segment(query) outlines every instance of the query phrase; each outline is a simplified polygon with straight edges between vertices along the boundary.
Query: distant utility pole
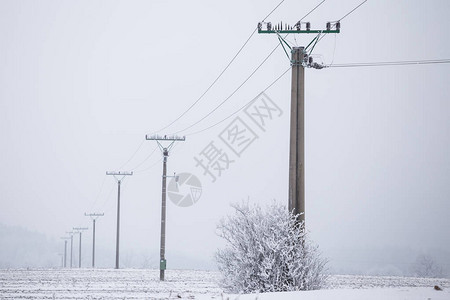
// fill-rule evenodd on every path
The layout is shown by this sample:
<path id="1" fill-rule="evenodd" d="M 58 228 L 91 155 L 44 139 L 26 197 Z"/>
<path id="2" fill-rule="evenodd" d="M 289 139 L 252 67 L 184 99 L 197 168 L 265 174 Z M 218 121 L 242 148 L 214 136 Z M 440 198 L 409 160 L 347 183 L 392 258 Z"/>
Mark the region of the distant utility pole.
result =
<path id="1" fill-rule="evenodd" d="M 73 230 L 76 230 L 76 233 L 79 233 L 79 268 L 81 268 L 81 258 L 82 242 L 82 231 L 87 230 L 89 229 L 87 227 L 83 228 L 79 227 L 74 227 Z"/>
<path id="2" fill-rule="evenodd" d="M 73 236 L 75 232 L 71 231 L 72 232 L 67 232 L 65 233 L 70 234 L 70 241 L 71 239 L 70 246 L 70 268 L 72 268 L 73 251 Z"/>
<path id="3" fill-rule="evenodd" d="M 274 26 L 269 22 L 260 22 L 258 25 L 258 33 L 277 34 L 280 42 L 284 50 L 285 45 L 291 49 L 292 82 L 291 89 L 291 109 L 290 132 L 289 178 L 289 211 L 291 211 L 296 215 L 301 214 L 298 219 L 299 222 L 305 221 L 305 185 L 304 134 L 305 130 L 304 125 L 304 83 L 305 67 L 310 67 L 319 69 L 324 67 L 312 61 L 312 57 L 309 56 L 317 43 L 321 34 L 328 33 L 340 33 L 340 22 L 327 22 L 325 30 L 310 30 L 310 22 L 302 22 L 298 21 L 294 26 L 279 24 Z M 314 33 L 318 34 L 307 47 L 294 47 L 292 49 L 280 34 L 305 34 Z M 301 25 L 306 24 L 306 30 L 302 30 Z M 263 30 L 263 25 L 266 25 L 266 30 Z M 330 29 L 335 26 L 335 30 Z M 311 45 L 312 49 L 308 49 Z"/>
<path id="4" fill-rule="evenodd" d="M 92 217 L 91 218 L 93 222 L 93 241 L 92 258 L 92 268 L 96 267 L 95 266 L 95 231 L 96 219 L 102 216 L 104 216 L 104 213 L 85 213 L 85 217 L 86 216 Z"/>
<path id="5" fill-rule="evenodd" d="M 160 281 L 164 281 L 166 265 L 165 253 L 166 219 L 166 182 L 167 160 L 170 151 L 176 141 L 185 141 L 185 137 L 171 136 L 163 135 L 165 136 L 154 135 L 150 136 L 146 134 L 146 140 L 155 140 L 163 154 L 163 165 L 162 188 L 162 195 L 161 218 L 161 227 L 160 250 Z M 170 142 L 168 146 L 164 147 L 160 142 L 162 141 L 166 141 Z"/>
<path id="6" fill-rule="evenodd" d="M 72 238 L 70 237 L 62 237 L 60 238 L 64 240 L 64 260 L 63 267 L 66 268 L 67 264 L 67 240 Z"/>
<path id="7" fill-rule="evenodd" d="M 117 223 L 116 244 L 116 254 L 115 269 L 119 269 L 119 242 L 120 222 L 120 191 L 121 183 L 125 176 L 129 176 L 133 175 L 133 172 L 121 171 L 108 171 L 107 170 L 106 175 L 112 175 L 116 180 L 118 184 L 118 192 L 117 213 Z"/>

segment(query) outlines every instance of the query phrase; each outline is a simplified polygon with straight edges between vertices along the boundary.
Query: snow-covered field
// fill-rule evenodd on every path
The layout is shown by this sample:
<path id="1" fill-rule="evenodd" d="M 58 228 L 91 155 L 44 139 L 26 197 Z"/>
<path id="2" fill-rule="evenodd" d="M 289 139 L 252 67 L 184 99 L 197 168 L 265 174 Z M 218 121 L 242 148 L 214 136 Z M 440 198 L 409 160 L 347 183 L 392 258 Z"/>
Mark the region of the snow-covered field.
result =
<path id="1" fill-rule="evenodd" d="M 404 277 L 341 276 L 330 276 L 328 290 L 282 293 L 272 293 L 256 295 L 225 295 L 219 285 L 220 276 L 217 272 L 209 271 L 177 270 L 166 270 L 166 281 L 159 282 L 159 270 L 127 269 L 123 270 L 103 269 L 52 269 L 50 270 L 0 270 L 0 299 L 180 299 L 272 299 L 314 299 L 318 300 L 333 299 L 415 299 L 435 299 L 450 300 L 450 279 L 442 279 L 412 278 Z M 438 284 L 444 291 L 436 291 L 432 288 Z"/>

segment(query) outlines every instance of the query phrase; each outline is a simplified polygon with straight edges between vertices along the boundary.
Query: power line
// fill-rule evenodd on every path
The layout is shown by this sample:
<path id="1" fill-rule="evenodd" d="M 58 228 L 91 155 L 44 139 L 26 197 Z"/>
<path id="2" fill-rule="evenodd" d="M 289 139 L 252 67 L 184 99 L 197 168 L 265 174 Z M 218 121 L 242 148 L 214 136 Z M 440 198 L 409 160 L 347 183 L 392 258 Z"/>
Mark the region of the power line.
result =
<path id="1" fill-rule="evenodd" d="M 138 168 L 148 160 L 154 153 L 158 147 L 156 146 L 146 158 L 133 168 L 131 170 L 133 171 Z"/>
<path id="2" fill-rule="evenodd" d="M 221 72 L 215 79 L 202 94 L 196 101 L 192 104 L 180 115 L 174 120 L 167 125 L 160 129 L 152 133 L 152 134 L 163 131 L 172 125 L 179 120 L 191 110 L 206 94 L 216 83 L 231 65 L 242 51 L 256 32 L 258 28 L 255 28 L 250 35 L 231 60 Z M 263 21 L 271 15 L 285 0 L 282 0 L 263 20 Z"/>
<path id="3" fill-rule="evenodd" d="M 250 36 L 249 36 L 245 42 L 231 60 L 218 76 L 216 78 L 203 93 L 196 101 L 192 104 L 180 115 L 174 120 L 167 125 L 160 129 L 154 132 L 154 133 L 163 131 L 172 125 L 179 120 L 191 110 L 206 94 L 215 84 L 221 77 L 234 61 L 253 36 L 256 33 L 257 29 L 254 29 Z"/>
<path id="4" fill-rule="evenodd" d="M 261 21 L 264 22 L 278 7 L 286 0 L 282 0 L 269 14 Z"/>
<path id="5" fill-rule="evenodd" d="M 146 140 L 142 140 L 142 142 L 140 143 L 138 147 L 133 154 L 125 163 L 121 165 L 118 169 L 123 169 L 125 165 L 126 165 L 132 160 L 143 145 L 145 141 Z"/>
<path id="6" fill-rule="evenodd" d="M 252 98 L 252 100 L 248 102 L 237 110 L 232 113 L 225 118 L 218 122 L 210 126 L 198 131 L 186 134 L 186 136 L 189 136 L 204 132 L 222 123 L 230 118 L 235 115 L 243 109 L 254 100 Z M 291 68 L 289 68 L 285 71 L 278 77 L 269 85 L 261 92 L 264 92 L 274 85 L 277 81 L 283 77 Z"/>
<path id="7" fill-rule="evenodd" d="M 133 171 L 138 174 L 139 174 L 147 171 L 158 165 L 163 159 L 163 157 L 160 158 L 160 159 L 148 167 L 144 169 L 140 170 Z"/>
<path id="8" fill-rule="evenodd" d="M 327 0 L 324 0 L 317 5 L 310 11 L 299 20 L 298 23 L 299 23 L 310 14 L 315 10 Z"/>
<path id="9" fill-rule="evenodd" d="M 196 122 L 185 128 L 174 133 L 175 134 L 185 131 L 193 127 L 205 119 L 213 113 L 232 97 L 256 72 L 267 60 L 279 46 L 281 44 L 277 44 L 277 45 L 252 73 L 245 79 L 243 83 L 236 88 L 229 96 L 211 111 L 199 120 Z M 302 19 L 309 15 L 311 13 L 315 10 L 322 4 L 326 1 L 324 0 L 323 0 L 305 15 Z M 273 11 L 264 19 L 265 20 Z M 283 39 L 287 37 L 287 33 Z"/>
<path id="10" fill-rule="evenodd" d="M 366 2 L 368 1 L 366 0 L 364 1 L 357 6 L 348 13 L 338 20 L 341 21 L 356 10 Z"/>
<path id="11" fill-rule="evenodd" d="M 174 133 L 175 134 L 185 131 L 193 127 L 205 119 L 213 113 L 218 109 L 226 102 L 244 85 L 259 69 L 268 59 L 275 51 L 279 46 L 281 44 L 277 44 L 277 45 L 269 54 L 253 71 L 233 92 L 218 105 L 211 111 L 201 118 L 201 119 L 187 127 Z"/>
<path id="12" fill-rule="evenodd" d="M 99 191 L 96 198 L 95 199 L 94 203 L 92 204 L 91 209 L 95 206 L 100 198 L 100 196 L 103 190 L 104 184 L 106 180 L 106 174 L 103 178 L 103 180 Z"/>
<path id="13" fill-rule="evenodd" d="M 357 63 L 335 64 L 328 67 L 331 68 L 335 68 L 356 67 L 370 67 L 389 66 L 393 66 L 414 65 L 419 65 L 440 64 L 445 64 L 450 63 L 450 59 L 439 59 L 435 60 L 425 60 L 403 61 L 397 61 L 377 62 Z"/>
<path id="14" fill-rule="evenodd" d="M 355 11 L 364 4 L 368 0 L 365 0 L 362 2 L 354 8 L 349 12 L 342 17 L 336 22 L 332 25 L 332 29 L 333 28 L 336 26 L 337 22 L 339 22 L 341 21 Z M 320 33 L 319 35 L 315 37 L 319 39 L 318 40 L 317 43 L 321 41 L 327 34 L 324 34 L 319 38 Z"/>

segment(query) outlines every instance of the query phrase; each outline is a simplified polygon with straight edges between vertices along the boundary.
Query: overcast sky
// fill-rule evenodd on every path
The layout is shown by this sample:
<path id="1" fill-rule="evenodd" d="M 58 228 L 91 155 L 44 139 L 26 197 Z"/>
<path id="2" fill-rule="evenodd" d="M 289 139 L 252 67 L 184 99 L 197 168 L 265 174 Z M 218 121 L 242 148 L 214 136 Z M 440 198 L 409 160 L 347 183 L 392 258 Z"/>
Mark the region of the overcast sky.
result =
<path id="1" fill-rule="evenodd" d="M 211 111 L 231 94 L 269 54 L 278 43 L 276 36 L 255 34 L 230 67 L 208 93 L 185 116 L 163 131 L 158 131 L 188 109 L 216 78 L 251 34 L 257 25 L 280 1 L 8 1 L 0 1 L 0 130 L 1 134 L 0 177 L 0 223 L 21 226 L 58 238 L 75 226 L 91 226 L 85 212 L 104 212 L 105 216 L 98 221 L 97 243 L 113 265 L 117 184 L 104 173 L 108 170 L 134 170 L 135 174 L 125 179 L 122 190 L 121 247 L 125 251 L 141 251 L 158 260 L 159 246 L 162 161 L 159 152 L 154 141 L 144 141 L 147 133 L 171 134 L 187 128 Z M 383 264 L 390 264 L 392 259 L 379 253 L 410 250 L 413 254 L 439 252 L 450 261 L 450 200 L 450 86 L 449 82 L 450 64 L 399 67 L 307 69 L 305 77 L 306 153 L 306 223 L 313 237 L 334 265 L 350 264 L 360 267 L 378 255 Z M 220 121 L 254 98 L 289 67 L 289 60 L 279 46 L 248 82 L 209 117 L 178 135 L 186 135 L 186 141 L 177 143 L 168 160 L 168 174 L 189 172 L 199 178 L 203 188 L 200 200 L 191 207 L 178 207 L 169 201 L 167 211 L 167 260 L 185 256 L 211 265 L 213 252 L 223 244 L 214 233 L 218 220 L 231 211 L 229 204 L 243 200 L 263 204 L 274 200 L 287 204 L 290 91 L 290 71 L 265 93 L 278 110 L 262 129 L 242 111 L 226 121 L 202 133 L 192 134 Z M 369 1 L 341 22 L 341 34 L 327 36 L 314 48 L 315 60 L 326 64 L 450 58 L 448 1 Z M 328 0 L 303 21 L 311 21 L 311 29 L 323 29 L 326 22 L 339 19 L 359 4 L 360 0 L 332 1 Z M 233 161 L 214 181 L 195 161 L 211 142 Z M 266 21 L 294 24 L 321 1 L 286 0 Z M 232 122 L 242 122 L 254 132 L 253 139 L 238 155 L 225 144 L 223 133 Z M 287 36 L 292 45 L 308 45 L 313 35 Z M 357 259 L 350 253 L 362 253 Z"/>

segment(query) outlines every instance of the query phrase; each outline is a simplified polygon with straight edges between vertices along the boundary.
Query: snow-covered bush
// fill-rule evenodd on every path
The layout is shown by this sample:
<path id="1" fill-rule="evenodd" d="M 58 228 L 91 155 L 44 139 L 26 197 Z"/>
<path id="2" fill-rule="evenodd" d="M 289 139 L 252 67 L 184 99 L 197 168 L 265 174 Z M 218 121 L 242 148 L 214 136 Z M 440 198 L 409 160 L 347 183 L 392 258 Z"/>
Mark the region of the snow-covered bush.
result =
<path id="1" fill-rule="evenodd" d="M 324 285 L 326 278 L 324 271 L 326 260 L 322 258 L 318 249 L 308 238 L 303 226 L 296 223 L 296 217 L 284 206 L 274 203 L 263 209 L 256 205 L 251 207 L 246 203 L 232 205 L 236 213 L 221 220 L 218 226 L 218 235 L 226 240 L 227 244 L 226 248 L 216 253 L 216 259 L 223 278 L 222 285 L 231 292 L 267 292 L 305 290 L 319 289 Z"/>

